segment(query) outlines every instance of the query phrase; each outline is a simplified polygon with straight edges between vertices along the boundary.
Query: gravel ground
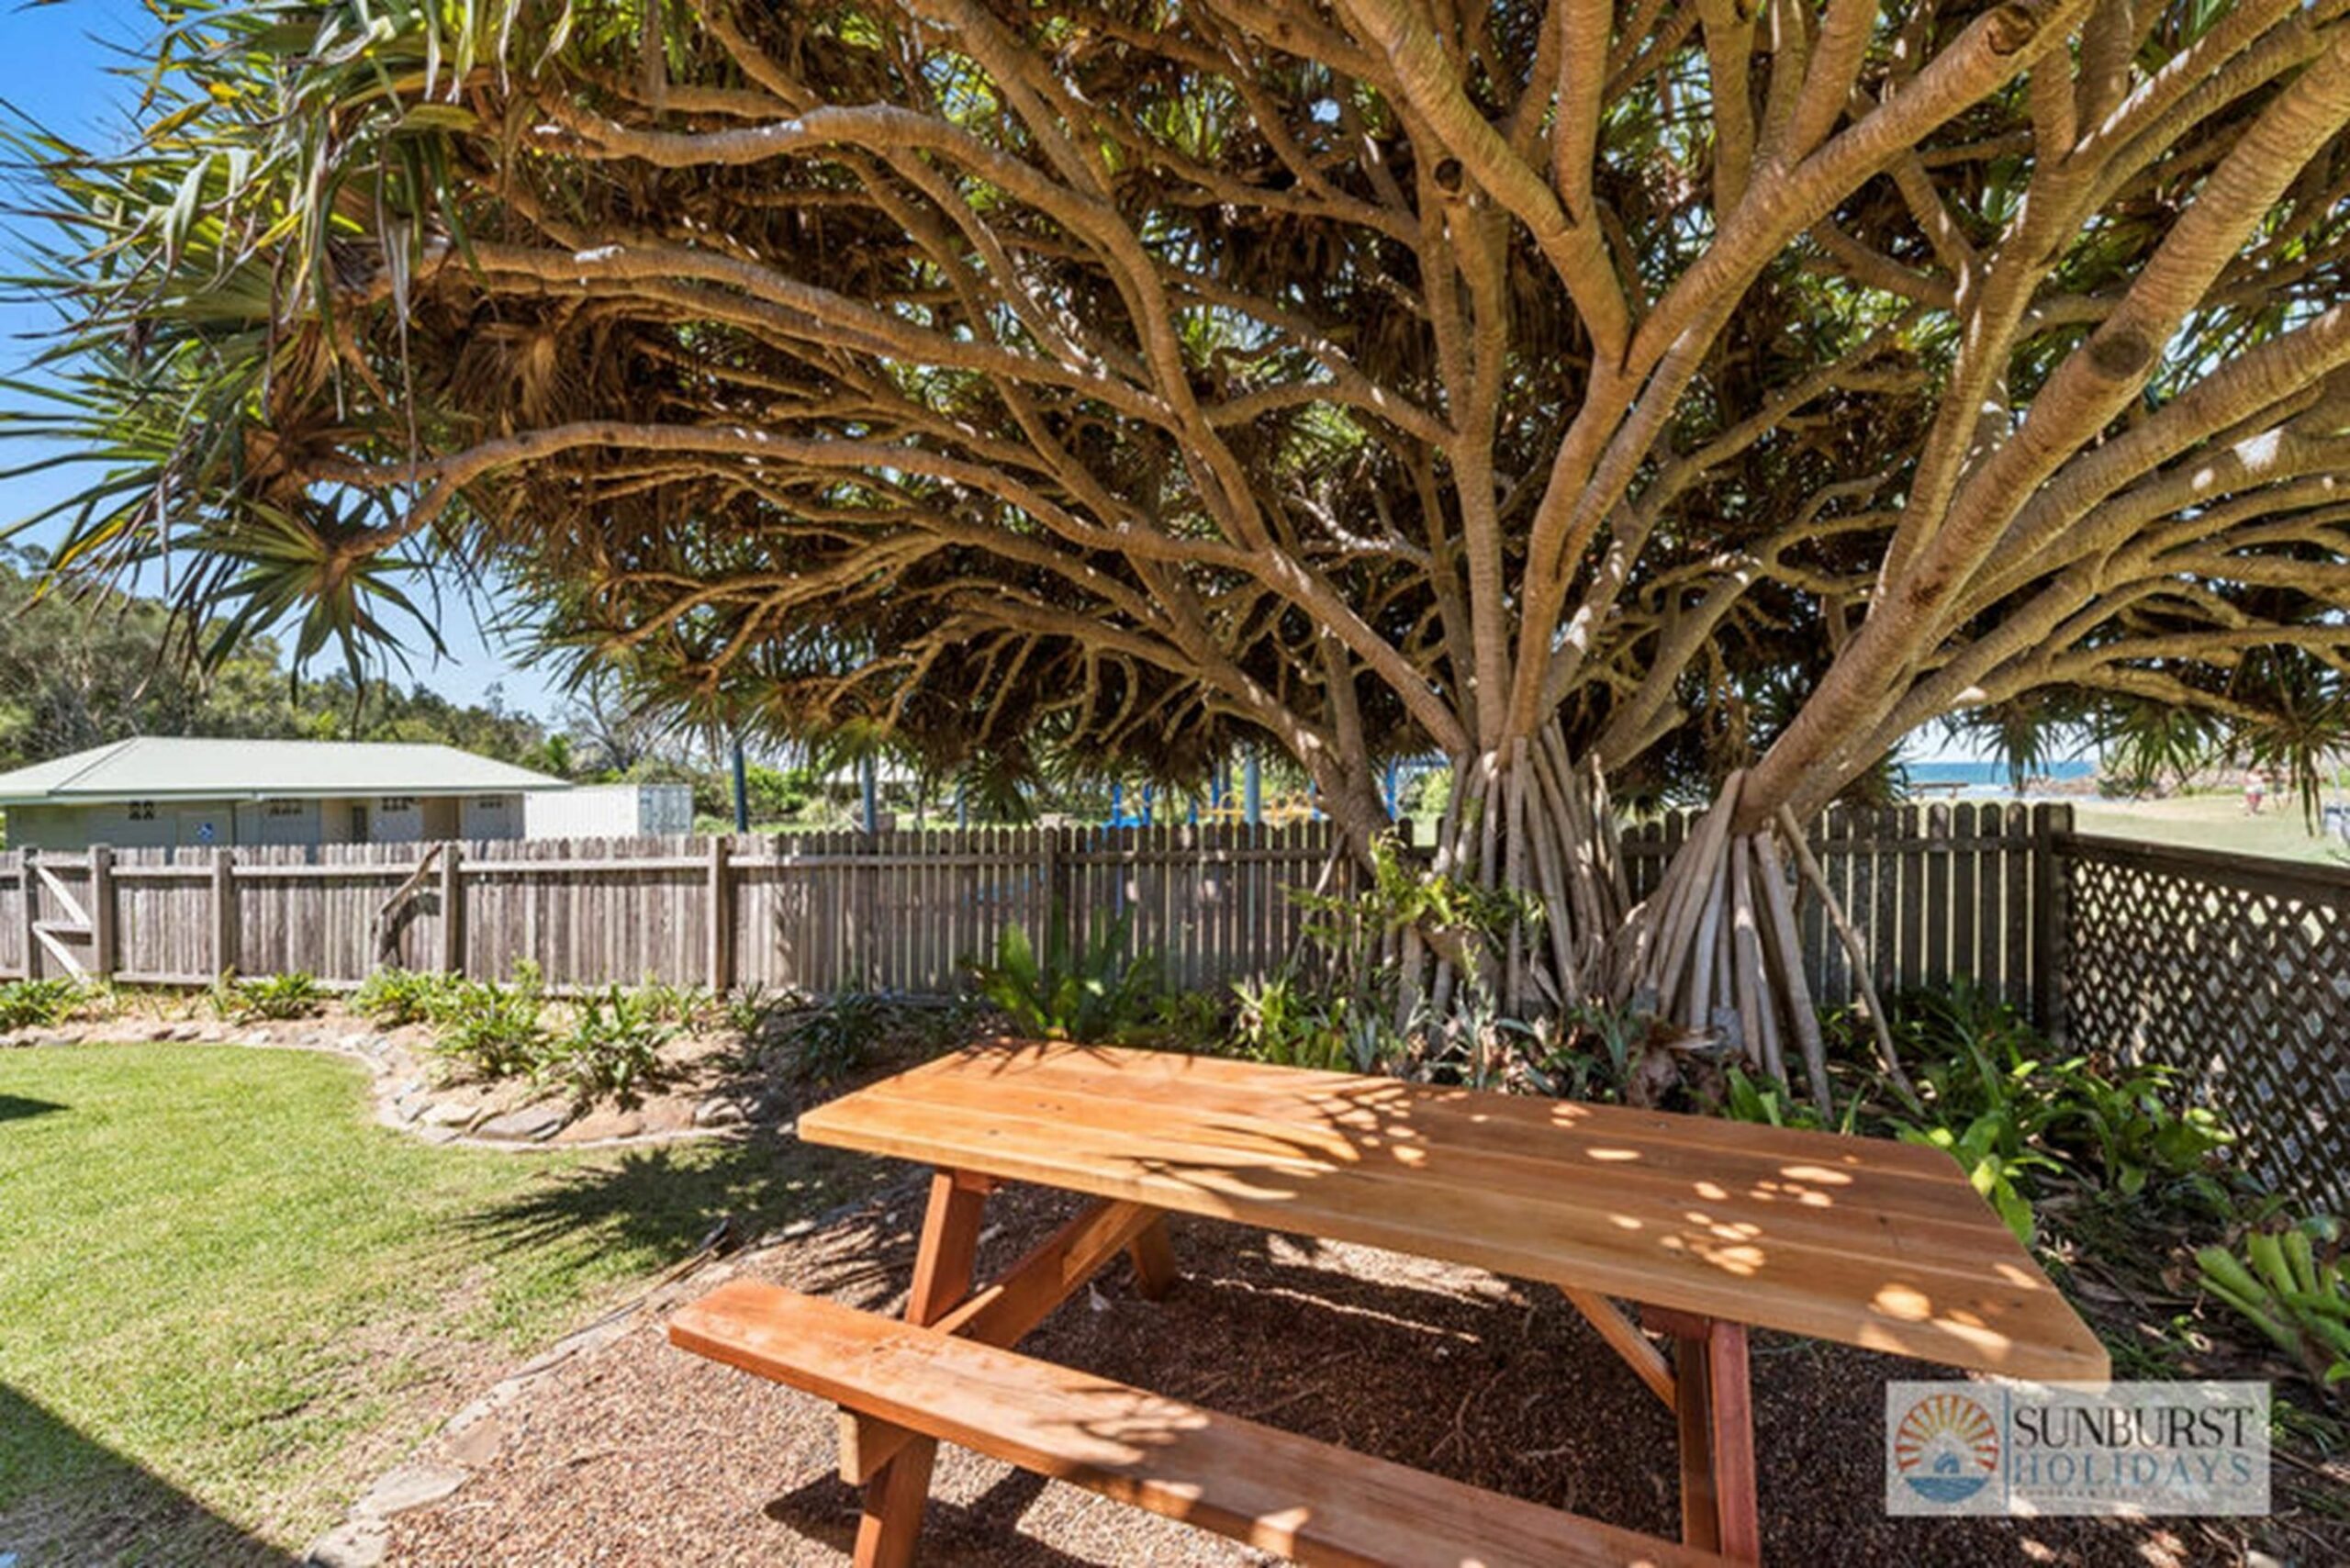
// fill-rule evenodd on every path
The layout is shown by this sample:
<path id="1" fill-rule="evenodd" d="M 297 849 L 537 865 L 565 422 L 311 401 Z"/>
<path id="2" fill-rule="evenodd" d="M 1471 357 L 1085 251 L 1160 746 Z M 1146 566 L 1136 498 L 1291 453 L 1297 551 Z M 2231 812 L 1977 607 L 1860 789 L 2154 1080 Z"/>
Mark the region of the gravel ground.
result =
<path id="1" fill-rule="evenodd" d="M 1396 1255 L 1178 1218 L 1173 1238 L 1185 1282 L 1160 1304 L 1134 1296 L 1121 1260 L 1022 1345 L 1024 1351 L 1217 1408 L 1642 1530 L 1672 1535 L 1677 1525 L 1675 1449 L 1670 1417 L 1556 1293 Z M 465 1456 L 478 1470 L 453 1496 L 394 1519 L 387 1561 L 404 1565 L 845 1563 L 856 1514 L 855 1495 L 836 1479 L 831 1406 L 669 1348 L 651 1321 L 549 1373 Z M 2239 1563 L 2246 1559 L 2234 1537 L 2195 1522 L 1906 1520 L 1882 1515 L 1882 1384 L 1886 1378 L 1932 1375 L 1918 1362 L 1763 1334 L 1753 1348 L 1765 1562 L 1825 1565 Z M 924 1563 L 1047 1567 L 1266 1563 L 1263 1553 L 965 1452 L 942 1448 L 923 1540 Z M 735 1268 L 876 1311 L 897 1311 L 910 1273 L 923 1187 L 912 1178 L 878 1201 Z M 1010 1188 L 992 1200 L 981 1271 L 1001 1268 L 1072 1209 L 1062 1195 Z M 2303 1514 L 2264 1527 L 2266 1546 L 2288 1562 L 2350 1563 L 2350 1522 Z M 692 1294 L 735 1269 L 698 1275 Z"/>

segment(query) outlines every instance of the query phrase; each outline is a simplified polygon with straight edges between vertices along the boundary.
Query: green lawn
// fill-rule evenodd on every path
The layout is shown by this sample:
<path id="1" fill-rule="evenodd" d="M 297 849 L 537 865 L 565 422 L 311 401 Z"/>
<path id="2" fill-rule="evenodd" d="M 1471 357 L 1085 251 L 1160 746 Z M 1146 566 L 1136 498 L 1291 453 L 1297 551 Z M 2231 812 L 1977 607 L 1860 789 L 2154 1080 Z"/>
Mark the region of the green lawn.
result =
<path id="1" fill-rule="evenodd" d="M 2082 832 L 2129 837 L 2212 850 L 2329 864 L 2350 861 L 2350 849 L 2337 838 L 2310 834 L 2296 796 L 2271 797 L 2260 816 L 2247 814 L 2241 793 L 2193 795 L 2140 801 L 2083 800 L 2076 801 L 2076 826 Z"/>
<path id="2" fill-rule="evenodd" d="M 0 1560 L 217 1561 L 229 1554 L 272 1562 L 330 1521 L 375 1471 L 510 1365 L 693 1247 L 728 1212 L 755 1228 L 838 1203 L 873 1167 L 772 1138 L 684 1144 L 670 1151 L 514 1154 L 431 1147 L 366 1119 L 363 1072 L 347 1060 L 295 1051 L 159 1045 L 0 1051 Z"/>

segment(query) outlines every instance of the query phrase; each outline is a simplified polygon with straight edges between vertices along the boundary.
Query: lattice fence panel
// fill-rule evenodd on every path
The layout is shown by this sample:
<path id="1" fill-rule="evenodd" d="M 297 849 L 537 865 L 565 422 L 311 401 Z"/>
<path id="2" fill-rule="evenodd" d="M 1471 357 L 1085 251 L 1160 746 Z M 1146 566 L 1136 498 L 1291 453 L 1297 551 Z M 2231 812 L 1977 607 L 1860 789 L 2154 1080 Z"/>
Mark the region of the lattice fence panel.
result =
<path id="1" fill-rule="evenodd" d="M 2274 1186 L 2339 1212 L 2350 1212 L 2350 873 L 2076 835 L 2065 846 L 2069 913 L 2064 1012 L 2073 1047 L 2179 1067 L 2244 1135 L 2239 1155 L 2252 1171 Z"/>

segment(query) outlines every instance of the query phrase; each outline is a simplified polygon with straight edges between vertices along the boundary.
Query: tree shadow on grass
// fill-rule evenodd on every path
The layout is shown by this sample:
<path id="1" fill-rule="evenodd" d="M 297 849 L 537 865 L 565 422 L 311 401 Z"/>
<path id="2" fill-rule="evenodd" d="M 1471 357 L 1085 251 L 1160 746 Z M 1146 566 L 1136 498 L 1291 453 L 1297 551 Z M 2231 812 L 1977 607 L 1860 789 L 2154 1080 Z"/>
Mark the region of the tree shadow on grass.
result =
<path id="1" fill-rule="evenodd" d="M 32 1118 L 66 1110 L 66 1106 L 57 1103 L 7 1094 L 0 1094 L 0 1123 Z"/>
<path id="2" fill-rule="evenodd" d="M 623 1150 L 581 1167 L 557 1173 L 469 1217 L 466 1224 L 507 1245 L 535 1247 L 593 1236 L 608 1246 L 643 1251 L 666 1261 L 688 1255 L 722 1235 L 724 1249 L 748 1244 L 795 1221 L 824 1213 L 875 1191 L 890 1174 L 880 1162 L 801 1143 L 794 1137 L 762 1128 L 736 1137 Z"/>
<path id="3" fill-rule="evenodd" d="M 0 1481 L 30 1475 L 33 1487 L 20 1495 L 0 1490 L 0 1559 L 33 1568 L 53 1563 L 138 1562 L 199 1563 L 225 1568 L 292 1568 L 300 1560 L 232 1524 L 132 1460 L 91 1438 L 31 1398 L 0 1383 Z"/>

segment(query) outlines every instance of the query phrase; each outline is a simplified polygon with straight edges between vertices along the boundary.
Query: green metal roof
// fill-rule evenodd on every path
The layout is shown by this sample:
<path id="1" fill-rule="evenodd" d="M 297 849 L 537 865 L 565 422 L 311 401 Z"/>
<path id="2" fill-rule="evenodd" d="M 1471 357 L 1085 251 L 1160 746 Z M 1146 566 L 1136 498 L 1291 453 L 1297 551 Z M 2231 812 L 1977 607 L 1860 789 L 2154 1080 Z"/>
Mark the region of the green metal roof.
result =
<path id="1" fill-rule="evenodd" d="M 566 781 L 441 745 L 162 737 L 135 737 L 0 775 L 0 806 L 89 803 L 150 799 L 308 798 L 367 795 L 447 796 L 565 789 Z"/>

